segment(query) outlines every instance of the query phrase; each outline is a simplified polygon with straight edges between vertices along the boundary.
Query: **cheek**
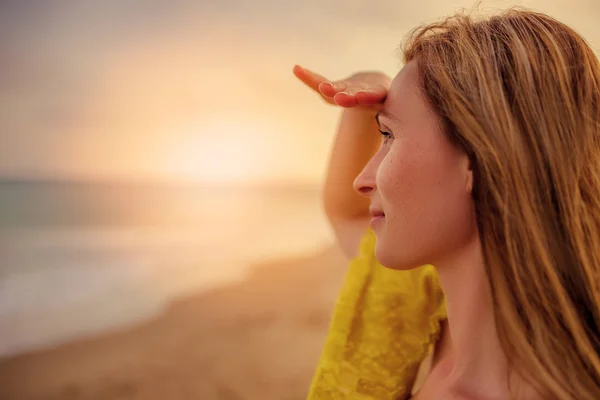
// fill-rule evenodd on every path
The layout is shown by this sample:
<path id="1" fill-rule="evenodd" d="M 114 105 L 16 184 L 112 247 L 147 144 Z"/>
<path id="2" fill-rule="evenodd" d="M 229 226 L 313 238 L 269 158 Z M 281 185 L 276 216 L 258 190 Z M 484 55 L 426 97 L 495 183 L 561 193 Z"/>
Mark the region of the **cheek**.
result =
<path id="1" fill-rule="evenodd" d="M 390 149 L 381 162 L 378 170 L 377 179 L 377 187 L 383 202 L 390 209 L 384 211 L 392 213 L 397 209 L 401 209 L 411 202 L 415 195 L 416 184 L 420 178 L 419 175 L 419 158 L 416 154 L 405 151 L 402 147 Z"/>
<path id="2" fill-rule="evenodd" d="M 390 207 L 395 208 L 404 204 L 422 208 L 432 201 L 439 203 L 452 198 L 454 194 L 464 194 L 466 189 L 465 185 L 466 181 L 461 166 L 462 154 L 451 145 L 441 139 L 427 141 L 395 143 L 384 156 L 379 166 L 377 176 L 377 186 L 384 202 L 388 202 Z"/>
<path id="3" fill-rule="evenodd" d="M 377 177 L 377 187 L 386 216 L 385 225 L 379 233 L 380 245 L 379 254 L 389 265 L 411 267 L 431 262 L 441 252 L 445 252 L 456 246 L 466 237 L 470 216 L 471 201 L 465 187 L 464 177 L 461 171 L 459 155 L 453 149 L 436 147 L 429 152 L 422 152 L 417 148 L 399 147 L 390 150 L 383 159 L 379 167 Z"/>

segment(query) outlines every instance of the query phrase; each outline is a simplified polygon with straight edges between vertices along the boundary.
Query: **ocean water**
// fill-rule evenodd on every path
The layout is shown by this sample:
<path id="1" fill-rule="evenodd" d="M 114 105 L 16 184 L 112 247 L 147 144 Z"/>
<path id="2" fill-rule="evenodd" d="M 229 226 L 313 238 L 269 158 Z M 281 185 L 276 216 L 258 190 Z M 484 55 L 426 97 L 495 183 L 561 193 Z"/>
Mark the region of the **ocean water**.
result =
<path id="1" fill-rule="evenodd" d="M 173 185 L 0 181 L 0 357 L 51 346 L 71 340 L 125 327 L 156 315 L 174 298 L 243 279 L 253 264 L 279 258 L 311 254 L 334 243 L 320 206 L 319 187 L 220 187 Z"/>

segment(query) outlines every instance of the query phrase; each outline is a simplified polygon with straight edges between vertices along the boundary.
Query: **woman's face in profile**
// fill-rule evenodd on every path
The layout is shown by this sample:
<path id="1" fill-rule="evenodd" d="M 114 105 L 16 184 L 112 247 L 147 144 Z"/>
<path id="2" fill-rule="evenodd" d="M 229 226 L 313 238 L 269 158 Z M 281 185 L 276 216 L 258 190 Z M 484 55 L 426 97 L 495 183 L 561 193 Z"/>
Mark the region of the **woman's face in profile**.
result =
<path id="1" fill-rule="evenodd" d="M 355 189 L 366 188 L 371 201 L 371 210 L 383 212 L 384 216 L 371 222 L 377 238 L 375 254 L 380 263 L 393 269 L 407 269 L 430 263 L 434 264 L 444 262 L 476 235 L 473 200 L 470 192 L 472 176 L 466 154 L 451 143 L 443 131 L 440 118 L 429 105 L 421 89 L 417 63 L 413 61 L 407 64 L 394 78 L 382 111 L 378 117 L 381 131 L 386 132 L 380 149 L 356 179 Z"/>

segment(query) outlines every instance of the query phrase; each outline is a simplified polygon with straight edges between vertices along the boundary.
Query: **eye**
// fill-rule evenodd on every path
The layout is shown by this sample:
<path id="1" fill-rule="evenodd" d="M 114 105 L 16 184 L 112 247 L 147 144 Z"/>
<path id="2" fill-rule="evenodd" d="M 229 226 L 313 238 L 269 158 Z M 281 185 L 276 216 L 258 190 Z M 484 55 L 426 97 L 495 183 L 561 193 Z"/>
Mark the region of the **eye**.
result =
<path id="1" fill-rule="evenodd" d="M 392 134 L 389 132 L 384 131 L 380 130 L 378 131 L 381 133 L 383 140 L 384 145 L 386 143 L 390 140 L 394 138 Z"/>

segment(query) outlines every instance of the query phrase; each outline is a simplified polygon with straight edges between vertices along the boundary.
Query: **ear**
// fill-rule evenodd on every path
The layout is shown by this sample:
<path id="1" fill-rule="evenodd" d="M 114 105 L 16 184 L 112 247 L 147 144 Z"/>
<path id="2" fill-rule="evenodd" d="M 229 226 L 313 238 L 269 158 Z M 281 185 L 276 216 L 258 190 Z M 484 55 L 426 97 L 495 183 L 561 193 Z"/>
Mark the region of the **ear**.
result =
<path id="1" fill-rule="evenodd" d="M 469 194 L 472 194 L 473 190 L 473 174 L 472 170 L 469 170 L 467 178 L 467 182 L 466 189 Z"/>
<path id="2" fill-rule="evenodd" d="M 467 154 L 463 154 L 461 170 L 464 177 L 465 183 L 465 189 L 467 193 L 472 194 L 473 190 L 474 178 L 473 170 L 471 161 Z"/>

